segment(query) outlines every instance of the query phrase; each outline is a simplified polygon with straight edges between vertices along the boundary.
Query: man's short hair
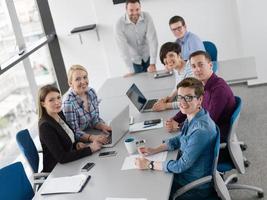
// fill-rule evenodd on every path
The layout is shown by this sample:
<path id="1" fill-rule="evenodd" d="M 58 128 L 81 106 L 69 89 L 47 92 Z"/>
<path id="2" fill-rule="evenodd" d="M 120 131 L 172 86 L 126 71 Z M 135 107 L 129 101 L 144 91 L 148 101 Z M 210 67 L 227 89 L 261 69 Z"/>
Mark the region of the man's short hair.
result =
<path id="1" fill-rule="evenodd" d="M 172 16 L 174 17 L 170 18 L 169 23 L 169 25 L 179 22 L 181 22 L 184 27 L 185 25 L 185 21 L 183 17 L 179 16 Z"/>
<path id="2" fill-rule="evenodd" d="M 191 58 L 199 55 L 203 55 L 208 61 L 209 62 L 211 62 L 211 58 L 209 54 L 206 52 L 201 50 L 197 50 L 199 51 L 196 51 L 191 54 L 190 53 L 189 60 L 191 60 Z"/>
<path id="3" fill-rule="evenodd" d="M 203 83 L 199 80 L 193 77 L 188 77 L 184 79 L 180 82 L 179 82 L 177 86 L 177 90 L 181 87 L 186 88 L 190 88 L 194 89 L 195 93 L 195 94 L 199 99 L 199 97 L 204 95 L 204 88 Z"/>
<path id="4" fill-rule="evenodd" d="M 168 52 L 174 52 L 178 54 L 178 56 L 181 52 L 181 48 L 179 44 L 175 42 L 167 42 L 163 44 L 160 49 L 160 60 L 162 64 L 166 64 L 164 63 L 164 59 L 165 59 Z"/>
<path id="5" fill-rule="evenodd" d="M 126 8 L 129 3 L 134 3 L 132 4 L 136 3 L 139 3 L 140 5 L 140 1 L 138 0 L 126 0 Z"/>

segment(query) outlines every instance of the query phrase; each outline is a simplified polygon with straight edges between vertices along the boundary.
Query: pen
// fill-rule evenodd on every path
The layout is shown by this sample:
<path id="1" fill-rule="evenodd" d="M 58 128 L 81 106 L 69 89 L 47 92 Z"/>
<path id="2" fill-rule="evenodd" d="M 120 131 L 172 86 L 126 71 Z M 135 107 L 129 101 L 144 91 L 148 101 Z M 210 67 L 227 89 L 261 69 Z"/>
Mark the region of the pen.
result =
<path id="1" fill-rule="evenodd" d="M 146 128 L 151 127 L 156 125 L 158 124 L 151 124 L 143 126 L 143 128 Z"/>

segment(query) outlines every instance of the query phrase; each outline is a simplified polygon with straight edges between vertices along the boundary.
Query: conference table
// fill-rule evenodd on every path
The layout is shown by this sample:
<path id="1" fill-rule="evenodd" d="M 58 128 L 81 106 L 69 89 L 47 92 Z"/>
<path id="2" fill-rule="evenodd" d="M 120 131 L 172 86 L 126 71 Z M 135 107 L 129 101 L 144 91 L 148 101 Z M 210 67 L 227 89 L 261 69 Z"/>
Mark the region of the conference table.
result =
<path id="1" fill-rule="evenodd" d="M 54 199 L 59 200 L 63 199 L 72 200 L 81 199 L 104 200 L 108 197 L 121 198 L 143 198 L 149 200 L 168 200 L 173 178 L 173 174 L 161 171 L 143 170 L 131 169 L 133 170 L 121 170 L 124 160 L 128 155 L 127 151 L 124 145 L 124 140 L 128 137 L 133 137 L 137 139 L 146 139 L 146 146 L 154 147 L 160 144 L 163 140 L 176 136 L 168 132 L 163 128 L 131 133 L 127 133 L 113 148 L 107 149 L 103 149 L 99 152 L 110 150 L 115 150 L 118 155 L 111 157 L 99 158 L 98 151 L 90 156 L 80 159 L 76 161 L 64 164 L 57 164 L 47 179 L 76 175 L 81 173 L 81 168 L 88 162 L 94 162 L 95 166 L 88 172 L 92 177 L 80 193 L 70 194 L 44 195 L 39 194 L 46 185 L 46 181 L 35 196 L 34 199 Z M 99 106 L 101 117 L 106 121 L 112 120 L 119 110 L 126 105 L 130 105 L 130 115 L 134 117 L 135 122 L 141 122 L 145 120 L 159 118 L 165 120 L 176 114 L 177 110 L 169 110 L 161 112 L 154 112 L 140 113 L 133 105 L 125 94 L 129 87 L 134 83 L 137 85 L 146 98 L 159 98 L 170 94 L 174 87 L 175 81 L 174 76 L 157 79 L 154 79 L 153 73 L 142 73 L 132 77 L 126 78 L 120 77 L 108 79 L 99 90 L 98 96 L 101 101 Z M 245 58 L 236 59 L 225 61 L 219 61 L 217 74 L 225 79 L 229 83 L 244 81 L 257 77 L 254 57 Z M 177 155 L 177 151 L 168 152 L 167 159 L 176 159 Z"/>
<path id="2" fill-rule="evenodd" d="M 149 200 L 168 200 L 173 178 L 173 174 L 162 171 L 142 170 L 135 169 L 127 170 L 121 170 L 124 160 L 128 155 L 127 151 L 124 144 L 124 140 L 129 137 L 133 137 L 138 140 L 143 139 L 146 141 L 146 146 L 155 147 L 162 143 L 162 141 L 175 136 L 175 134 L 168 133 L 164 128 L 155 129 L 132 133 L 127 133 L 113 148 L 103 149 L 99 152 L 103 152 L 109 150 L 115 150 L 118 154 L 112 157 L 98 158 L 99 151 L 90 156 L 80 159 L 76 161 L 64 164 L 57 164 L 53 171 L 49 175 L 48 179 L 76 175 L 81 173 L 81 168 L 88 162 L 94 162 L 95 166 L 88 172 L 91 176 L 91 178 L 80 193 L 68 194 L 41 195 L 42 189 L 47 186 L 45 182 L 33 199 L 54 199 L 58 200 L 63 199 L 68 199 L 72 200 L 81 199 L 104 200 L 108 197 L 119 198 L 143 198 Z M 159 118 L 166 120 L 175 114 L 178 110 L 169 110 L 161 112 L 154 112 L 140 113 L 122 92 L 125 88 L 119 84 L 116 89 L 118 93 L 112 98 L 102 98 L 99 106 L 101 117 L 106 121 L 111 120 L 124 106 L 129 105 L 130 107 L 130 115 L 134 116 L 135 122 L 141 122 L 145 120 Z M 144 93 L 147 97 L 155 98 L 164 96 L 169 94 L 173 88 L 173 83 L 168 90 L 168 86 L 172 77 L 168 77 L 160 79 L 153 79 L 141 80 L 151 76 L 150 75 L 152 74 L 144 73 L 131 78 L 131 82 L 136 78 L 137 84 L 143 81 L 149 84 L 150 80 L 152 83 L 160 86 L 164 85 L 160 88 L 154 88 L 149 91 L 149 88 L 145 89 Z M 167 159 L 176 159 L 177 155 L 177 151 L 168 152 Z M 111 87 L 107 87 L 104 85 L 101 89 L 104 93 L 109 91 Z M 119 78 L 109 80 L 110 84 L 117 84 Z"/>

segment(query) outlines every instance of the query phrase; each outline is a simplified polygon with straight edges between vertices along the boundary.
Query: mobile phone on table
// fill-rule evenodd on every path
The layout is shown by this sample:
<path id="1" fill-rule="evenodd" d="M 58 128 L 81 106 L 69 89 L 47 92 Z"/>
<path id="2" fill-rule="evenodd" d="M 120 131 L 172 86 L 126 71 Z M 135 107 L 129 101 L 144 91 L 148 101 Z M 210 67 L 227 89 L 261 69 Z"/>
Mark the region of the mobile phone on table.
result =
<path id="1" fill-rule="evenodd" d="M 96 164 L 94 163 L 89 162 L 91 163 L 87 163 L 82 167 L 81 171 L 83 172 L 87 172 Z"/>
<path id="2" fill-rule="evenodd" d="M 161 122 L 161 119 L 155 119 L 151 120 L 146 120 L 144 121 L 144 125 L 146 125 L 157 124 Z"/>
<path id="3" fill-rule="evenodd" d="M 118 153 L 115 151 L 105 151 L 107 152 L 103 152 L 99 153 L 99 157 L 105 157 L 114 156 Z"/>

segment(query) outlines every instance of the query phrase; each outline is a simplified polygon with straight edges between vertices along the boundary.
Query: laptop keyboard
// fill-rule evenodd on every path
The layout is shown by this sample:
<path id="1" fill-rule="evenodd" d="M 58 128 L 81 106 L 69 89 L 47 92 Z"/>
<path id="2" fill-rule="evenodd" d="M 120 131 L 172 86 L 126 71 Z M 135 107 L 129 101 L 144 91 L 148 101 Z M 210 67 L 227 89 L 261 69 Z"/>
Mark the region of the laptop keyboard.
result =
<path id="1" fill-rule="evenodd" d="M 157 101 L 157 99 L 151 99 L 153 100 L 149 100 L 145 106 L 144 110 L 151 109 L 153 106 Z"/>

